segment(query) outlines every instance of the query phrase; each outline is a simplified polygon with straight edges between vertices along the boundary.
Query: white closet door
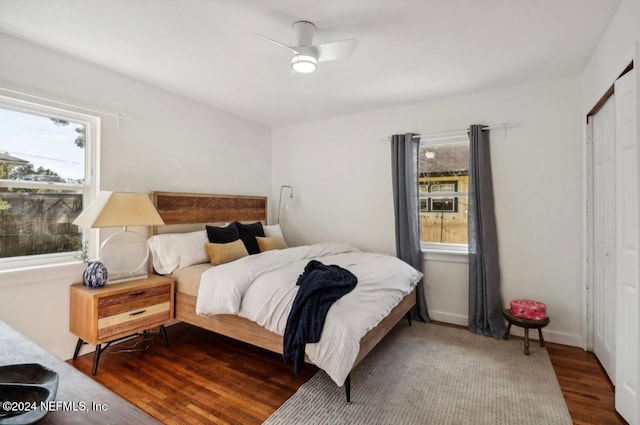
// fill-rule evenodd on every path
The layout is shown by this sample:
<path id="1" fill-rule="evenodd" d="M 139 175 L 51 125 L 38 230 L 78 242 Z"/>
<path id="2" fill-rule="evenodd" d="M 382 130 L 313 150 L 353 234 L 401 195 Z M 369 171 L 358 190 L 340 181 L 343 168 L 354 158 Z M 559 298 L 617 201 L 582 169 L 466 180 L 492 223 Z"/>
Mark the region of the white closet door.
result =
<path id="1" fill-rule="evenodd" d="M 614 112 L 614 99 L 609 99 L 593 118 L 593 227 L 593 328 L 593 350 L 611 380 L 615 382 L 616 314 L 616 198 L 615 114 Z"/>
<path id="2" fill-rule="evenodd" d="M 618 258 L 617 273 L 617 331 L 615 398 L 616 410 L 632 425 L 638 424 L 640 419 L 638 413 L 640 402 L 638 391 L 638 364 L 640 360 L 638 348 L 639 324 L 638 270 L 639 266 L 639 223 L 638 192 L 639 188 L 638 175 L 638 120 L 636 82 L 636 72 L 635 68 L 616 81 L 615 86 L 617 180 L 617 254 Z"/>

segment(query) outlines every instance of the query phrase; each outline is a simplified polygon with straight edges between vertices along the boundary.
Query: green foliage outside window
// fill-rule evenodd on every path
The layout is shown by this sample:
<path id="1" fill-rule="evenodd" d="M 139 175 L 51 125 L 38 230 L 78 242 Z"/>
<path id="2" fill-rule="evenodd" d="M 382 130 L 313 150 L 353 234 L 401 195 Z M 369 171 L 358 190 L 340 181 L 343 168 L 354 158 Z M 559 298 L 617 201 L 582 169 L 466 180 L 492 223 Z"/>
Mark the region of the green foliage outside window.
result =
<path id="1" fill-rule="evenodd" d="M 78 227 L 71 224 L 82 211 L 83 201 L 82 189 L 70 189 L 44 185 L 35 188 L 26 184 L 22 188 L 20 182 L 69 183 L 84 184 L 84 178 L 74 179 L 65 179 L 54 170 L 25 161 L 15 162 L 13 157 L 7 162 L 0 162 L 0 179 L 17 182 L 0 188 L 0 258 L 5 258 L 69 252 L 83 251 L 82 234 Z M 84 149 L 86 140 L 85 126 L 74 123 L 77 136 L 73 142 L 79 149 Z M 55 125 L 59 127 L 70 125 L 68 121 L 49 118 Z"/>

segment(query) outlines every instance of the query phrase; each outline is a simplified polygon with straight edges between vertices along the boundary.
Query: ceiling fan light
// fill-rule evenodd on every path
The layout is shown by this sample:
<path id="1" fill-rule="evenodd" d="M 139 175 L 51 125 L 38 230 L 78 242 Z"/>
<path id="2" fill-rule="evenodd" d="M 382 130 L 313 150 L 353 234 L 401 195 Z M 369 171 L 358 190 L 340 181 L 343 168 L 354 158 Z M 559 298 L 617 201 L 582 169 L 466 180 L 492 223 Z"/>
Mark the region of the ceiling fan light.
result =
<path id="1" fill-rule="evenodd" d="M 317 59 L 312 56 L 300 54 L 296 54 L 293 58 L 291 62 L 291 66 L 293 70 L 299 73 L 309 73 L 314 72 L 317 68 Z"/>

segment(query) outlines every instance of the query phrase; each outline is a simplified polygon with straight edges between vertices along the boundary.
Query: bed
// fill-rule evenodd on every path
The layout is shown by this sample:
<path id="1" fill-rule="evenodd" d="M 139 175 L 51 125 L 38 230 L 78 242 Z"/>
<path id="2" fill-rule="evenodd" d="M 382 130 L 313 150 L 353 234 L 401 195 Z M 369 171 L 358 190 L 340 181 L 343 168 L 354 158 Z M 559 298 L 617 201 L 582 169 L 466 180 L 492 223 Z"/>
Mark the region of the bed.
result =
<path id="1" fill-rule="evenodd" d="M 247 259 L 237 260 L 233 263 L 214 267 L 206 263 L 190 264 L 201 260 L 190 261 L 186 267 L 175 267 L 170 275 L 176 280 L 175 309 L 175 319 L 278 353 L 283 353 L 283 336 L 272 325 L 270 330 L 247 318 L 252 316 L 236 310 L 231 314 L 202 314 L 203 302 L 198 303 L 198 294 L 205 291 L 206 277 L 211 275 L 220 279 L 231 268 L 239 269 L 250 268 L 259 256 L 280 259 L 291 253 L 300 265 L 321 251 L 330 255 L 326 257 L 330 262 L 351 261 L 351 256 L 360 255 L 352 252 L 352 248 L 337 244 L 319 245 L 307 247 L 296 247 L 275 251 L 268 251 Z M 151 237 L 163 235 L 188 234 L 197 235 L 207 225 L 223 225 L 235 221 L 248 223 L 257 221 L 267 223 L 267 198 L 262 196 L 228 195 L 216 195 L 193 193 L 153 192 L 151 198 L 166 225 L 151 227 Z M 403 317 L 408 317 L 408 312 L 416 304 L 415 285 L 421 274 L 411 268 L 419 277 L 411 273 L 407 287 L 402 284 L 402 293 L 398 296 L 399 289 L 394 289 L 396 301 L 384 311 L 384 315 L 357 341 L 349 342 L 356 345 L 356 350 L 339 372 L 327 370 L 334 366 L 323 367 L 322 361 L 307 360 L 326 370 L 338 386 L 344 384 L 347 400 L 350 401 L 350 372 Z M 374 261 L 382 254 L 364 253 L 368 261 Z M 398 261 L 395 257 L 383 256 L 381 260 Z M 332 313 L 331 309 L 327 317 L 327 324 Z M 251 304 L 247 296 L 246 304 Z M 352 295 L 347 293 L 344 299 Z"/>

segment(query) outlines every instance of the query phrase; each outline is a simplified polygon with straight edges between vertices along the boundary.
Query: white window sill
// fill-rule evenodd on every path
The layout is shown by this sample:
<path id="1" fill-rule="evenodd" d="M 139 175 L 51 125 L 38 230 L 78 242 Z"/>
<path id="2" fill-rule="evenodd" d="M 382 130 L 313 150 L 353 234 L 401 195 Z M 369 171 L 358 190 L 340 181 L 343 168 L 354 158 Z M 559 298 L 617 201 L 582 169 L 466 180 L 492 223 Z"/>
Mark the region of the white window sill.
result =
<path id="1" fill-rule="evenodd" d="M 468 251 L 464 250 L 455 249 L 439 248 L 441 249 L 433 248 L 424 248 L 423 246 L 422 251 L 423 260 L 428 261 L 448 262 L 468 264 Z"/>
<path id="2" fill-rule="evenodd" d="M 68 281 L 70 284 L 82 281 L 82 274 L 86 268 L 86 264 L 79 261 L 75 262 L 61 263 L 55 264 L 36 266 L 29 268 L 8 270 L 0 271 L 0 288 L 22 285 L 36 284 L 61 280 Z"/>

